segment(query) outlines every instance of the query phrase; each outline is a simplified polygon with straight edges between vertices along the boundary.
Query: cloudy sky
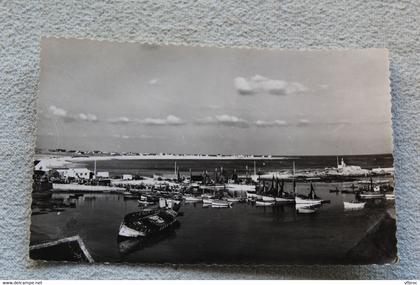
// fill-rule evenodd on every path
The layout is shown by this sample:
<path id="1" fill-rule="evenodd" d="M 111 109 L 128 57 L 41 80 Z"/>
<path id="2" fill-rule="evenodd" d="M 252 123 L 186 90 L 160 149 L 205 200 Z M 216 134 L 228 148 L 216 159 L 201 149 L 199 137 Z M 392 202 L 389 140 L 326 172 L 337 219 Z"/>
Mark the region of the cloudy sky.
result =
<path id="1" fill-rule="evenodd" d="M 242 49 L 158 46 L 77 40 L 48 39 L 42 42 L 40 95 L 39 102 L 38 147 L 115 151 L 188 153 L 261 154 L 293 155 L 298 154 L 359 154 L 392 152 L 390 98 L 389 93 L 387 51 L 377 49 L 344 51 L 285 51 Z"/>

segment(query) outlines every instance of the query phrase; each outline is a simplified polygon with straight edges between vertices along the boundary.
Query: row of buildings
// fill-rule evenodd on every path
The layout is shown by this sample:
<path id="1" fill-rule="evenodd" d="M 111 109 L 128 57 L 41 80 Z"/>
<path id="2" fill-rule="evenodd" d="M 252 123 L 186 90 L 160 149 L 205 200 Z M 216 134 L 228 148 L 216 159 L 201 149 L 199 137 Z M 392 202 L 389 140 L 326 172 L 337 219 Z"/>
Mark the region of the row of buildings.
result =
<path id="1" fill-rule="evenodd" d="M 78 182 L 91 180 L 98 179 L 110 179 L 110 173 L 107 171 L 93 171 L 85 167 L 81 167 L 71 168 L 63 167 L 51 168 L 45 160 L 40 160 L 36 161 L 34 167 L 35 171 L 42 171 L 49 174 L 49 176 L 63 181 L 64 182 Z M 123 174 L 122 177 L 123 180 L 132 180 L 133 178 L 132 174 Z"/>

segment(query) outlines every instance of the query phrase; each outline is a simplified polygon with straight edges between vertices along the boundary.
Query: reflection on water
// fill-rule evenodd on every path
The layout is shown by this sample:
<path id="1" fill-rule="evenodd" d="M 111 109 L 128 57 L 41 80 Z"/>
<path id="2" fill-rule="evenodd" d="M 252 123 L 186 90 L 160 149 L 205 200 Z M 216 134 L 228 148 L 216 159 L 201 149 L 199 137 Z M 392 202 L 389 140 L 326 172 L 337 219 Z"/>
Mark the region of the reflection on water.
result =
<path id="1" fill-rule="evenodd" d="M 317 195 L 332 202 L 324 205 L 313 215 L 296 214 L 295 205 L 284 205 L 273 207 L 256 207 L 252 204 L 240 203 L 225 209 L 203 208 L 201 204 L 184 204 L 180 210 L 183 214 L 178 219 L 180 226 L 161 235 L 145 240 L 118 240 L 118 230 L 123 217 L 128 213 L 140 210 L 136 200 L 124 200 L 122 196 L 115 194 L 88 194 L 80 195 L 56 194 L 48 201 L 34 201 L 31 229 L 31 244 L 52 240 L 77 234 L 81 236 L 95 261 L 107 261 L 190 263 L 317 263 L 346 263 L 345 254 L 365 235 L 367 230 L 383 215 L 390 204 L 385 200 L 371 200 L 367 202 L 365 209 L 357 211 L 344 211 L 342 202 L 354 200 L 354 194 L 329 193 L 329 190 L 341 185 L 337 183 L 316 183 Z M 297 193 L 307 193 L 309 185 L 300 182 L 297 186 Z"/>

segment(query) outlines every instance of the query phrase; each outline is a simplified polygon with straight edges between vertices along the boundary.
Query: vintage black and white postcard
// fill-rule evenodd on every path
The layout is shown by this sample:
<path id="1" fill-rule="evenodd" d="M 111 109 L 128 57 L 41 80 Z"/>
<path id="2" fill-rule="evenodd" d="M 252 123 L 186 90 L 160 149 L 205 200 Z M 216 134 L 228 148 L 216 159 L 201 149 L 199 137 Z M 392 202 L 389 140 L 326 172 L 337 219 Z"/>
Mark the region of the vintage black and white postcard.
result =
<path id="1" fill-rule="evenodd" d="M 387 50 L 383 49 L 306 51 L 149 45 L 66 39 L 45 39 L 42 43 L 40 92 L 38 101 L 37 146 L 35 154 L 30 247 L 31 259 L 103 262 L 202 264 L 385 264 L 397 261 L 391 106 Z"/>

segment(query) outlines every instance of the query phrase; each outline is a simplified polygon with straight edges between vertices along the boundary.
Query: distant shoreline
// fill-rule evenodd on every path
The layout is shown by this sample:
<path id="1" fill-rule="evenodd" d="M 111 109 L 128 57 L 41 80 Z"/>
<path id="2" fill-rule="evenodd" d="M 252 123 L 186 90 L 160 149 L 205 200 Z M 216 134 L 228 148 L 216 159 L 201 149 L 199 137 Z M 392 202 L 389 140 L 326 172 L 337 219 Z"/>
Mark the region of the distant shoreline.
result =
<path id="1" fill-rule="evenodd" d="M 300 159 L 297 157 L 254 157 L 232 156 L 213 156 L 177 155 L 130 155 L 108 156 L 89 156 L 85 157 L 81 156 L 75 156 L 44 154 L 35 154 L 35 160 L 42 160 L 47 161 L 49 165 L 54 165 L 54 167 L 65 167 L 72 164 L 97 161 L 127 160 L 257 160 L 255 161 L 264 160 L 275 160 L 296 159 Z"/>

